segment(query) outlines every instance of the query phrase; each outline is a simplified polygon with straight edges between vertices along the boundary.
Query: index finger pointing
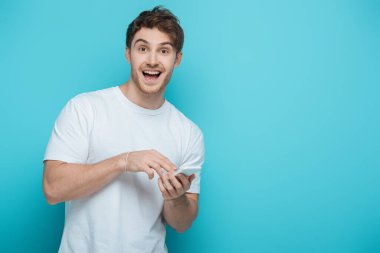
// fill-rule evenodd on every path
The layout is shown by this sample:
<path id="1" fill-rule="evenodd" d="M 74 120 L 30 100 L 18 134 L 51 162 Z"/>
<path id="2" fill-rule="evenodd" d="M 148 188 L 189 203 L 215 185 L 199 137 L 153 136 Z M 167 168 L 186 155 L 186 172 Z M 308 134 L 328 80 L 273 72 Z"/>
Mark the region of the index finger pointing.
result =
<path id="1" fill-rule="evenodd" d="M 165 170 L 169 172 L 172 171 L 176 170 L 176 166 L 171 162 L 168 160 L 162 159 L 161 158 L 159 162 L 161 166 L 161 167 L 165 169 Z"/>
<path id="2" fill-rule="evenodd" d="M 155 154 L 159 160 L 163 163 L 164 163 L 169 167 L 167 168 L 172 168 L 170 169 L 174 170 L 176 169 L 176 165 L 172 163 L 170 159 L 164 155 L 160 153 L 157 151 L 156 150 Z"/>

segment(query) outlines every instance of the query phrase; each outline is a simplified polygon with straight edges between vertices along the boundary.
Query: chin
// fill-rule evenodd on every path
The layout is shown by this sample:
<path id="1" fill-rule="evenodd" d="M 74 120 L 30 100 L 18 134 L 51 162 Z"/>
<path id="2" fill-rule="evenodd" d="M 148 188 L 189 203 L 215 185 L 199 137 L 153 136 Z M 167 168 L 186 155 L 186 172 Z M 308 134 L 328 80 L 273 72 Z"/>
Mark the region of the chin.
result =
<path id="1" fill-rule="evenodd" d="M 156 95 L 163 94 L 169 82 L 171 75 L 169 75 L 161 76 L 162 79 L 157 81 L 156 83 L 146 83 L 143 75 L 140 76 L 137 72 L 134 72 L 134 74 L 132 74 L 132 79 L 134 82 L 138 90 L 145 95 L 149 96 L 152 95 Z"/>
<path id="2" fill-rule="evenodd" d="M 142 82 L 137 84 L 138 87 L 141 92 L 147 95 L 157 95 L 161 93 L 166 87 L 167 86 L 163 84 L 149 85 L 145 84 Z"/>

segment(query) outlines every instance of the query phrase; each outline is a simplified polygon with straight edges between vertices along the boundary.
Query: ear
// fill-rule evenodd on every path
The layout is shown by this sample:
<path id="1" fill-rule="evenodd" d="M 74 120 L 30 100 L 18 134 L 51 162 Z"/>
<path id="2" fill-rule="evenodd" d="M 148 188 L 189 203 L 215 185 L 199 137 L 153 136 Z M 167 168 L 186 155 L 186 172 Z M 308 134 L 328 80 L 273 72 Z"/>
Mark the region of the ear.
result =
<path id="1" fill-rule="evenodd" d="M 127 47 L 126 49 L 125 56 L 129 64 L 130 64 L 131 60 L 130 49 Z"/>
<path id="2" fill-rule="evenodd" d="M 175 63 L 174 62 L 174 67 L 176 67 L 180 65 L 182 57 L 182 52 L 178 52 L 176 56 Z"/>

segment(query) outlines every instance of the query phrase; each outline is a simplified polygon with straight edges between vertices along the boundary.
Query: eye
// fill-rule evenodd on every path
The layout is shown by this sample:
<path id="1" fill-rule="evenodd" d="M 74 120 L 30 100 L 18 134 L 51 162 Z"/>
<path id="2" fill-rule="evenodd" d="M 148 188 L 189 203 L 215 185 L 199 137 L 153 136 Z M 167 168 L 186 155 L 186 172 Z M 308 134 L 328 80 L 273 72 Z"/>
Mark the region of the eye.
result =
<path id="1" fill-rule="evenodd" d="M 138 51 L 144 53 L 147 51 L 147 48 L 142 46 L 138 48 Z"/>
<path id="2" fill-rule="evenodd" d="M 169 50 L 167 49 L 161 49 L 161 53 L 164 54 L 168 54 L 169 52 Z"/>

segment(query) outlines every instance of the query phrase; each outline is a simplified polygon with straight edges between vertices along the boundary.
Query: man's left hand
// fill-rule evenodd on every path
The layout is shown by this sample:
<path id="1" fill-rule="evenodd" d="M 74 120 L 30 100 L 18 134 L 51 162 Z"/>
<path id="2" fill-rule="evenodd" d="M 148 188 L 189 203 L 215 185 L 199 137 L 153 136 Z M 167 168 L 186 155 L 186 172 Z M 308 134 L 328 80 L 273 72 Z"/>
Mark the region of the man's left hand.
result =
<path id="1" fill-rule="evenodd" d="M 160 189 L 165 200 L 170 200 L 175 199 L 182 196 L 183 195 L 189 190 L 191 183 L 194 180 L 195 176 L 193 173 L 191 176 L 187 176 L 181 173 L 176 175 L 174 175 L 171 173 L 164 173 L 161 176 L 158 180 L 159 189 Z"/>

